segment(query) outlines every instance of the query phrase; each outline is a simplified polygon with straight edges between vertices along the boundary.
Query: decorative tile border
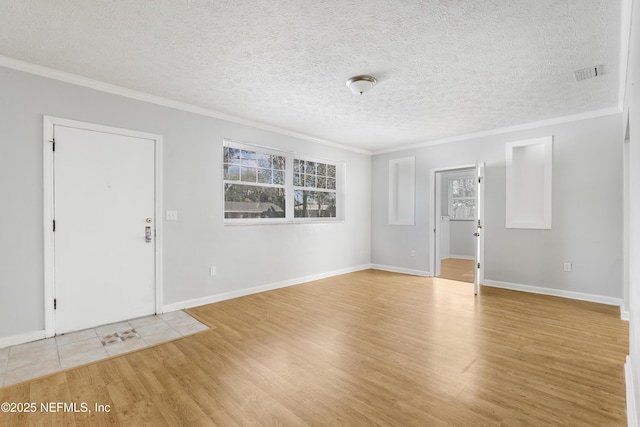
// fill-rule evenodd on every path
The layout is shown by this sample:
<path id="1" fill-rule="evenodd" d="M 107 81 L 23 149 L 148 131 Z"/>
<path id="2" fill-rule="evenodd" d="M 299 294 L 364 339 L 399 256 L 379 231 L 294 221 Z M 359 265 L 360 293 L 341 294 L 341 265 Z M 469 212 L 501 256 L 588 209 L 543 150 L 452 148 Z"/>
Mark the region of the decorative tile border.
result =
<path id="1" fill-rule="evenodd" d="M 140 338 L 140 336 L 135 329 L 128 329 L 120 332 L 116 332 L 102 336 L 99 336 L 100 341 L 102 342 L 103 346 L 107 346 L 123 342 L 127 340 L 135 339 L 136 338 Z"/>

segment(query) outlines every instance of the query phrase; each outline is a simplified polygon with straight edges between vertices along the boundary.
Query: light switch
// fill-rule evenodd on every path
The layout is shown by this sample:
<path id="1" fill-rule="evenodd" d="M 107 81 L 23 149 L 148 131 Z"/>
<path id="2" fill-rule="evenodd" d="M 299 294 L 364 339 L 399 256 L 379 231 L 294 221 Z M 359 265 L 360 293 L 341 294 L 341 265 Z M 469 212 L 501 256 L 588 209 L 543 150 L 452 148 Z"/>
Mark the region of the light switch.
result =
<path id="1" fill-rule="evenodd" d="M 166 213 L 166 220 L 169 221 L 177 221 L 178 217 L 178 212 L 175 210 L 167 210 Z"/>

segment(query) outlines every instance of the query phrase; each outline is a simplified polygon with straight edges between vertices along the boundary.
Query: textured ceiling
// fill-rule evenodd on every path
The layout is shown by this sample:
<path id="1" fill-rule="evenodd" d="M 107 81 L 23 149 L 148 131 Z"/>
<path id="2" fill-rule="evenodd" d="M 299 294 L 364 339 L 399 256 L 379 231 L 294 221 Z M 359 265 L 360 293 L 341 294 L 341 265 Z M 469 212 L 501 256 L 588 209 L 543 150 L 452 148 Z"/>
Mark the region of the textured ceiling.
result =
<path id="1" fill-rule="evenodd" d="M 374 0 L 358 1 L 336 0 L 223 0 L 219 1 L 193 0 L 0 0 L 0 55 L 109 83 L 333 142 L 373 151 L 604 109 L 618 107 L 620 57 L 621 0 Z M 373 74 L 380 83 L 363 97 L 349 92 L 345 80 L 357 74 Z M 604 76 L 576 83 L 573 70 L 604 63 Z"/>

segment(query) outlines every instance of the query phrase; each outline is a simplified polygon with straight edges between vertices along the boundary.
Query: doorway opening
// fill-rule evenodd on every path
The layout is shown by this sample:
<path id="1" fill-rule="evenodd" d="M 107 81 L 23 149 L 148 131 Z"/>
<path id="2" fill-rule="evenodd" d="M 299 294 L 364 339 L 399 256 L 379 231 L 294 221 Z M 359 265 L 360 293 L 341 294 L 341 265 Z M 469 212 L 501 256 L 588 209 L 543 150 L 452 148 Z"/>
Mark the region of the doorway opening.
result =
<path id="1" fill-rule="evenodd" d="M 482 234 L 483 187 L 484 163 L 433 170 L 434 196 L 434 209 L 432 214 L 433 236 L 431 240 L 432 256 L 430 263 L 433 276 L 457 281 L 474 283 L 474 293 L 477 293 L 481 279 L 482 268 L 483 238 Z"/>

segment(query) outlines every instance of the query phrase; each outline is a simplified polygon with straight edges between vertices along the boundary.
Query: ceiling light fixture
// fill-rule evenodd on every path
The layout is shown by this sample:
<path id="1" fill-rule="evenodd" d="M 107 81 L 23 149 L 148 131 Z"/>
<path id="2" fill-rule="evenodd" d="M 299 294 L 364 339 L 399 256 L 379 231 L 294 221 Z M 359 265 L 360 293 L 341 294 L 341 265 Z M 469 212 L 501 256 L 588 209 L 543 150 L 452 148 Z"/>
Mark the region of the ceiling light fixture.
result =
<path id="1" fill-rule="evenodd" d="M 350 78 L 346 83 L 347 87 L 353 92 L 360 95 L 374 87 L 377 81 L 374 77 L 367 75 L 360 75 Z"/>

